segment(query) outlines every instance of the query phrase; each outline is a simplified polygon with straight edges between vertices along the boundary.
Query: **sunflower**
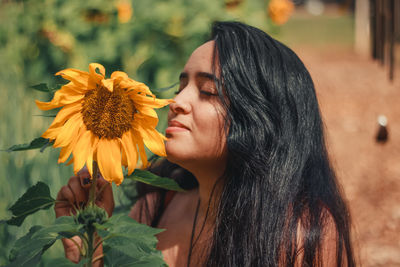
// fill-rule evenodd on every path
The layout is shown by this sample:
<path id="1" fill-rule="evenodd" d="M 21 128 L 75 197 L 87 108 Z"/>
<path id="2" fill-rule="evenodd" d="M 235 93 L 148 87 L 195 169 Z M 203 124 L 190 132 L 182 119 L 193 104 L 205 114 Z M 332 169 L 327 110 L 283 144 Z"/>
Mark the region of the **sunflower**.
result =
<path id="1" fill-rule="evenodd" d="M 271 19 L 275 24 L 280 25 L 281 25 L 287 22 L 292 13 L 294 9 L 294 5 L 292 1 L 288 0 L 271 0 L 268 5 L 268 14 Z"/>
<path id="2" fill-rule="evenodd" d="M 89 72 L 82 71 L 75 69 L 66 69 L 56 73 L 70 82 L 57 91 L 50 102 L 35 101 L 37 105 L 42 111 L 62 107 L 46 132 L 41 136 L 54 141 L 53 147 L 61 147 L 58 163 L 65 162 L 72 153 L 72 157 L 69 163 L 73 163 L 75 174 L 86 165 L 91 176 L 93 172 L 93 160 L 97 162 L 100 171 L 105 179 L 110 182 L 115 182 L 118 186 L 123 180 L 122 165 L 128 169 L 128 175 L 133 172 L 137 163 L 139 154 L 144 166 L 149 165 L 145 152 L 145 146 L 154 153 L 161 156 L 166 156 L 164 142 L 166 138 L 155 129 L 158 122 L 158 117 L 154 109 L 168 105 L 173 100 L 157 99 L 145 84 L 130 79 L 125 72 L 114 71 L 109 79 L 105 79 L 105 69 L 101 64 L 93 63 L 89 65 Z"/>

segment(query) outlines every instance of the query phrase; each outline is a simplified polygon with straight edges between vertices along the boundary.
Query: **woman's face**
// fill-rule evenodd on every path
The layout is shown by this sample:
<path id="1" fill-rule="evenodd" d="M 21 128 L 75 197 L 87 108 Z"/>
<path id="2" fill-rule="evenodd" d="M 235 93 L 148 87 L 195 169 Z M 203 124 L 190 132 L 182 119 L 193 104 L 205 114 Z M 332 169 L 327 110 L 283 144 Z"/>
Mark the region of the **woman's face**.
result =
<path id="1" fill-rule="evenodd" d="M 223 130 L 223 122 L 224 112 L 219 99 L 215 83 L 215 79 L 212 68 L 214 41 L 210 41 L 197 48 L 192 54 L 186 64 L 180 76 L 180 85 L 178 93 L 174 99 L 175 103 L 170 104 L 170 110 L 168 114 L 168 127 L 165 132 L 168 139 L 166 145 L 167 159 L 186 168 L 194 164 L 217 164 L 224 160 L 225 156 L 225 151 L 226 137 Z"/>

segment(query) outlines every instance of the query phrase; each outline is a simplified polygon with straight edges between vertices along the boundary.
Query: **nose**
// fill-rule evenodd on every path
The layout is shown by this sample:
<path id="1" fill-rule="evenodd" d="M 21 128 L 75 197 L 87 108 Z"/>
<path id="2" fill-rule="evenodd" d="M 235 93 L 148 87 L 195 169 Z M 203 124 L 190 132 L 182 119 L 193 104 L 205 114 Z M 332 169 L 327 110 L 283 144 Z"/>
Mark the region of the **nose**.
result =
<path id="1" fill-rule="evenodd" d="M 190 113 L 191 109 L 191 106 L 184 91 L 184 90 L 181 92 L 174 98 L 175 102 L 170 104 L 169 106 L 171 111 L 176 114 L 185 114 Z"/>

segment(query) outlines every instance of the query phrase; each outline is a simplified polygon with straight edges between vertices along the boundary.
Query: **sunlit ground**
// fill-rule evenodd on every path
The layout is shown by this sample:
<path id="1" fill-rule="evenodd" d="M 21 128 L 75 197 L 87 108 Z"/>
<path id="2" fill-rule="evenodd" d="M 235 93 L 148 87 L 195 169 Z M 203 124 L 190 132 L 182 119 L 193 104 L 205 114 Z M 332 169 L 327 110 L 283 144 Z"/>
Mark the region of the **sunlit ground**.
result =
<path id="1" fill-rule="evenodd" d="M 397 59 L 397 69 L 394 82 L 389 81 L 387 68 L 374 61 L 357 56 L 353 50 L 353 18 L 349 15 L 332 12 L 325 17 L 314 17 L 300 11 L 282 28 L 277 37 L 295 50 L 308 68 L 313 78 L 326 128 L 328 147 L 338 178 L 342 185 L 350 206 L 353 223 L 353 234 L 354 246 L 359 265 L 364 266 L 400 266 L 400 208 L 398 204 L 400 200 L 400 110 L 397 103 L 400 98 L 400 68 L 399 53 Z M 375 139 L 378 128 L 377 117 L 384 114 L 388 120 L 389 137 L 387 143 L 379 144 Z"/>

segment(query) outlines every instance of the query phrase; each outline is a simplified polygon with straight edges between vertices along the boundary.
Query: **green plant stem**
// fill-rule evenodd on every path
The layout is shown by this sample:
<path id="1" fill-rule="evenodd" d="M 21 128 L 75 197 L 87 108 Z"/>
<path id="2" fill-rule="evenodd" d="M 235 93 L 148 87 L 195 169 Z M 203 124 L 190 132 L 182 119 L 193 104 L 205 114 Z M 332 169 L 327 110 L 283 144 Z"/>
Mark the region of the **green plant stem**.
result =
<path id="1" fill-rule="evenodd" d="M 92 263 L 94 263 L 99 260 L 101 260 L 104 256 L 104 254 L 102 254 L 98 256 L 93 259 Z"/>
<path id="2" fill-rule="evenodd" d="M 99 240 L 96 245 L 94 249 L 95 252 L 103 242 L 113 237 L 113 235 L 110 235 L 104 238 Z"/>
<path id="3" fill-rule="evenodd" d="M 87 233 L 83 233 L 85 234 L 81 234 L 80 236 L 82 240 L 82 242 L 84 249 L 85 254 L 82 256 L 86 257 L 88 249 L 88 242 L 89 242 L 87 237 Z"/>
<path id="4" fill-rule="evenodd" d="M 88 246 L 87 250 L 86 259 L 88 260 L 85 266 L 90 267 L 92 267 L 92 263 L 94 252 L 94 238 L 96 230 L 94 226 L 92 225 L 86 225 L 86 232 L 88 236 Z M 89 195 L 88 206 L 94 206 L 95 204 L 96 198 L 96 194 L 97 180 L 99 171 L 98 167 L 97 162 L 93 161 L 93 175 L 90 189 L 89 190 Z"/>
<path id="5" fill-rule="evenodd" d="M 89 199 L 88 204 L 89 206 L 92 205 L 94 206 L 95 205 L 96 195 L 96 187 L 98 174 L 99 172 L 97 162 L 93 161 L 93 174 L 92 181 L 89 193 Z"/>
<path id="6" fill-rule="evenodd" d="M 85 252 L 83 251 L 81 246 L 72 238 L 68 239 L 70 240 L 75 244 L 79 251 L 81 256 L 83 256 L 81 257 L 85 256 Z"/>
<path id="7" fill-rule="evenodd" d="M 86 266 L 88 267 L 92 267 L 92 263 L 94 251 L 93 245 L 94 241 L 95 228 L 93 226 L 89 226 L 87 229 L 88 237 L 89 240 L 88 245 L 87 258 L 88 260 Z"/>

